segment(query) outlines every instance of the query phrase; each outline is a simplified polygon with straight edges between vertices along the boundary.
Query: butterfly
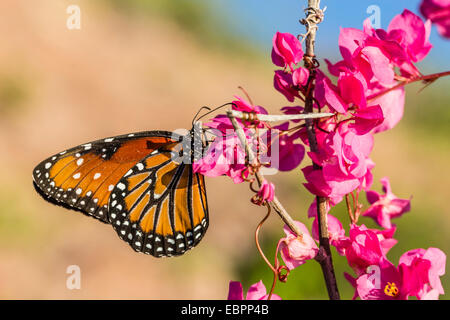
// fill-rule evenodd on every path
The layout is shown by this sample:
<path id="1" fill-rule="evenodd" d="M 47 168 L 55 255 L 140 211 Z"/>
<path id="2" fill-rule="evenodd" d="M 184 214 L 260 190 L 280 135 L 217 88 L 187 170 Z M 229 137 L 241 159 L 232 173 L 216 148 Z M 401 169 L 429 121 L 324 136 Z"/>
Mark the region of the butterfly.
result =
<path id="1" fill-rule="evenodd" d="M 198 244 L 208 228 L 209 218 L 204 176 L 193 171 L 192 162 L 200 158 L 206 146 L 201 137 L 201 127 L 195 124 L 186 136 L 166 131 L 149 131 L 117 136 L 89 142 L 61 152 L 46 159 L 37 165 L 33 171 L 33 183 L 36 190 L 44 199 L 54 204 L 82 212 L 112 226 L 120 238 L 128 243 L 134 250 L 157 257 L 181 255 Z"/>

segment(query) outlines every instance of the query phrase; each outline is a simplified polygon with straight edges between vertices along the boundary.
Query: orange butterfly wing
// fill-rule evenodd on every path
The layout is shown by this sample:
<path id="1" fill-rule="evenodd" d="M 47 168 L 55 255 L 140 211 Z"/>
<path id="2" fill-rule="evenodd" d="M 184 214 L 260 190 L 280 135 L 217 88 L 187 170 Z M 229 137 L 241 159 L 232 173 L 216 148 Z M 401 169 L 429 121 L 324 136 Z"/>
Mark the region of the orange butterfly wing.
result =
<path id="1" fill-rule="evenodd" d="M 33 177 L 35 188 L 46 200 L 58 205 L 79 211 L 98 219 L 109 224 L 108 207 L 108 201 L 112 191 L 122 177 L 139 161 L 156 150 L 163 148 L 171 148 L 178 144 L 182 137 L 176 134 L 164 131 L 150 131 L 97 140 L 59 153 L 41 162 L 33 171 Z"/>
<path id="2" fill-rule="evenodd" d="M 179 149 L 161 150 L 148 156 L 137 164 L 121 179 L 112 192 L 109 203 L 111 223 L 117 232 L 120 238 L 127 242 L 136 251 L 143 252 L 157 257 L 179 255 L 198 244 L 206 231 L 208 226 L 208 210 L 204 179 L 202 175 L 193 173 L 191 165 L 171 160 L 179 154 Z"/>

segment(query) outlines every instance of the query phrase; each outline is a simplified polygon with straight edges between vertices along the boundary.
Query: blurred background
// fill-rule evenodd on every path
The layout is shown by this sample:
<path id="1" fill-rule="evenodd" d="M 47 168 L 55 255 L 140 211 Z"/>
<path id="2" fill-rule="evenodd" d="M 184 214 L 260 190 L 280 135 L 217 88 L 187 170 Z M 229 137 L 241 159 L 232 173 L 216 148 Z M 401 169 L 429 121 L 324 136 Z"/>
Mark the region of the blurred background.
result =
<path id="1" fill-rule="evenodd" d="M 258 254 L 254 242 L 254 229 L 265 214 L 264 209 L 251 205 L 249 199 L 252 195 L 247 185 L 235 185 L 227 178 L 206 179 L 211 220 L 209 230 L 198 247 L 179 258 L 159 259 L 136 253 L 120 240 L 110 226 L 98 222 L 79 213 L 51 205 L 40 198 L 33 189 L 31 175 L 34 166 L 49 155 L 98 138 L 145 130 L 188 128 L 193 116 L 201 106 L 218 106 L 243 93 L 237 87 L 243 86 L 256 103 L 275 113 L 288 103 L 272 86 L 274 65 L 270 61 L 271 39 L 276 30 L 297 34 L 305 31 L 297 20 L 304 17 L 305 1 L 285 0 L 281 1 L 233 0 L 99 0 L 95 1 L 77 0 L 1 0 L 0 5 L 0 262 L 0 299 L 226 299 L 230 280 L 242 281 L 245 289 L 261 279 L 270 287 L 273 276 Z M 394 222 L 399 227 L 395 237 L 400 241 L 387 256 L 396 264 L 402 252 L 416 248 L 438 247 L 448 254 L 450 250 L 450 212 L 448 204 L 450 185 L 449 159 L 450 79 L 441 79 L 419 93 L 422 85 L 411 85 L 408 89 L 404 120 L 391 131 L 377 135 L 372 159 L 376 162 L 374 190 L 380 191 L 379 178 L 389 176 L 395 194 L 403 199 L 412 196 L 412 211 Z M 406 7 L 417 13 L 419 1 L 345 1 L 321 1 L 327 8 L 325 21 L 320 26 L 317 41 L 317 55 L 337 61 L 339 27 L 361 27 L 370 5 L 379 5 L 382 27 L 386 28 L 390 20 Z M 278 283 L 275 292 L 285 299 L 328 299 L 319 264 L 312 261 L 292 271 L 287 284 Z M 310 225 L 305 213 L 313 198 L 302 186 L 303 178 L 300 170 L 271 177 L 276 186 L 277 195 L 294 218 Z M 424 74 L 450 70 L 450 44 L 440 38 L 433 27 L 431 41 L 435 47 L 420 66 Z M 261 238 L 265 252 L 272 260 L 276 242 L 284 235 L 280 219 L 273 214 L 263 228 Z M 351 272 L 345 259 L 334 253 L 338 283 L 343 299 L 352 298 L 353 290 L 343 277 L 343 271 Z M 66 289 L 67 269 L 71 264 L 81 267 L 81 290 Z M 67 29 L 67 21 L 71 14 L 66 11 L 71 4 L 81 8 L 81 29 Z M 348 221 L 343 205 L 339 205 L 333 212 L 347 227 Z M 450 279 L 447 274 L 442 280 L 449 299 Z M 374 228 L 372 221 L 362 218 L 361 222 Z"/>

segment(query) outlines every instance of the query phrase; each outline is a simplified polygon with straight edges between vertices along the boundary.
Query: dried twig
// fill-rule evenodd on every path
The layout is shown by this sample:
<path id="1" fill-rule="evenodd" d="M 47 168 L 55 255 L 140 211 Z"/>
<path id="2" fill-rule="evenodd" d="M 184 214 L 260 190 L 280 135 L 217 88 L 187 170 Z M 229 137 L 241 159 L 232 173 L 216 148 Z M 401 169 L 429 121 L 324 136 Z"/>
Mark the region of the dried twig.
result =
<path id="1" fill-rule="evenodd" d="M 257 120 L 267 122 L 276 122 L 281 121 L 296 120 L 315 119 L 324 118 L 334 116 L 334 113 L 313 113 L 305 114 L 283 115 L 274 115 L 258 114 L 246 113 L 234 110 L 231 110 L 230 113 L 234 118 L 238 118 L 244 120 Z"/>
<path id="2" fill-rule="evenodd" d="M 233 114 L 233 111 L 228 111 L 227 114 L 243 147 L 245 152 L 247 155 L 250 163 L 255 163 L 256 158 L 248 143 L 244 132 L 242 128 L 237 121 Z M 272 208 L 281 218 L 292 231 L 299 236 L 303 234 L 294 222 L 292 218 L 284 208 L 275 195 L 274 200 L 269 203 Z M 262 173 L 256 170 L 255 175 L 259 186 L 261 186 L 265 179 Z"/>

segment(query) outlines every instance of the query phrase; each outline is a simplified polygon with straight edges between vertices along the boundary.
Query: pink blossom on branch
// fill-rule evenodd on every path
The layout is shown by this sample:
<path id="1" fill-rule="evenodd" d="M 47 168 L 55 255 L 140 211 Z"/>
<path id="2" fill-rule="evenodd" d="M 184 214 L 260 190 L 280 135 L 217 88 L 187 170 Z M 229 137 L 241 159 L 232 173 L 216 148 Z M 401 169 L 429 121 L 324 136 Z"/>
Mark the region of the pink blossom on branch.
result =
<path id="1" fill-rule="evenodd" d="M 403 288 L 404 280 L 400 271 L 390 262 L 386 259 L 382 259 L 378 264 L 372 266 L 368 270 L 372 271 L 377 270 L 373 273 L 364 273 L 356 279 L 355 283 L 356 287 L 356 294 L 363 300 L 407 300 L 408 296 L 408 292 Z"/>
<path id="2" fill-rule="evenodd" d="M 244 181 L 242 175 L 247 168 L 245 164 L 245 152 L 241 146 L 239 138 L 235 135 L 221 137 L 217 137 L 210 145 L 204 157 L 193 163 L 193 171 L 197 172 L 209 177 L 215 177 L 225 175 L 229 176 L 233 181 L 235 183 L 240 183 Z"/>
<path id="3" fill-rule="evenodd" d="M 291 270 L 303 264 L 308 260 L 313 259 L 317 255 L 318 251 L 317 245 L 311 236 L 308 230 L 304 224 L 295 220 L 295 223 L 303 234 L 300 236 L 298 236 L 291 231 L 289 227 L 285 226 L 284 231 L 287 237 L 280 239 L 279 245 L 281 256 L 286 266 Z"/>
<path id="4" fill-rule="evenodd" d="M 299 96 L 298 90 L 295 87 L 295 86 L 292 74 L 286 72 L 282 70 L 276 70 L 274 76 L 274 86 L 276 90 L 277 90 L 285 96 L 288 101 L 293 102 L 297 96 L 298 98 Z"/>
<path id="5" fill-rule="evenodd" d="M 424 261 L 429 261 L 430 267 L 427 275 L 423 277 L 427 280 L 427 286 L 423 286 L 419 285 L 415 287 L 415 290 L 412 295 L 416 295 L 420 298 L 424 297 L 428 292 L 430 288 L 437 291 L 438 294 L 444 294 L 444 290 L 440 279 L 445 273 L 446 256 L 440 249 L 436 248 L 430 248 L 426 250 L 424 249 L 419 249 L 411 250 L 405 253 L 401 256 L 399 261 L 399 265 L 404 265 L 411 268 L 420 264 Z"/>
<path id="6" fill-rule="evenodd" d="M 268 296 L 267 291 L 262 281 L 260 281 L 250 286 L 246 296 L 246 300 L 267 300 Z M 229 286 L 228 300 L 244 300 L 244 294 L 241 282 L 235 281 L 230 281 Z M 279 296 L 273 293 L 270 300 L 282 300 Z"/>
<path id="7" fill-rule="evenodd" d="M 262 205 L 265 201 L 269 202 L 273 201 L 275 193 L 275 186 L 271 183 L 266 180 L 265 179 L 261 185 L 260 189 L 254 198 L 252 198 L 252 202 L 258 205 Z"/>
<path id="8" fill-rule="evenodd" d="M 438 299 L 439 294 L 444 294 L 440 278 L 445 272 L 445 264 L 446 256 L 441 250 L 434 248 L 426 249 L 417 249 L 406 252 L 400 258 L 398 268 L 383 257 L 378 264 L 371 265 L 367 272 L 360 275 L 354 282 L 350 277 L 346 277 L 356 288 L 357 295 L 364 300 L 407 300 L 410 296 L 414 296 L 421 300 L 426 299 Z"/>
<path id="9" fill-rule="evenodd" d="M 438 31 L 443 37 L 450 38 L 450 0 L 423 0 L 420 6 L 420 11 L 425 18 L 429 19 L 432 23 L 436 25 Z"/>
<path id="10" fill-rule="evenodd" d="M 363 225 L 359 226 L 353 224 L 350 229 L 349 234 L 349 246 L 344 250 L 349 264 L 358 276 L 365 273 L 367 268 L 372 265 L 379 265 L 381 261 L 385 256 L 381 246 L 379 238 L 377 234 Z"/>
<path id="11" fill-rule="evenodd" d="M 431 21 L 427 20 L 424 24 L 420 17 L 408 10 L 404 10 L 402 14 L 394 17 L 390 23 L 387 30 L 388 38 L 394 41 L 398 41 L 400 45 L 405 51 L 412 62 L 418 62 L 424 59 L 431 49 L 432 46 L 429 40 L 431 29 Z"/>
<path id="12" fill-rule="evenodd" d="M 302 48 L 301 42 L 293 35 L 289 33 L 284 33 L 276 32 L 273 38 L 272 60 L 274 64 L 280 67 L 284 68 L 288 66 L 293 70 L 293 66 L 302 60 L 304 54 Z"/>
<path id="13" fill-rule="evenodd" d="M 245 161 L 246 157 L 244 149 L 239 139 L 229 118 L 224 115 L 219 115 L 204 124 L 214 131 L 216 138 L 210 144 L 206 152 L 202 158 L 193 163 L 193 171 L 197 172 L 209 177 L 214 177 L 226 175 L 232 179 L 234 183 L 241 183 L 244 181 L 243 176 L 248 175 L 246 162 Z M 262 106 L 255 106 L 249 103 L 240 97 L 236 96 L 237 100 L 232 101 L 232 109 L 244 112 L 254 112 L 258 114 L 267 114 L 267 112 Z M 240 119 L 238 122 L 243 128 L 250 146 L 253 146 L 250 132 L 244 125 Z M 263 122 L 257 120 L 256 124 L 258 128 L 263 128 L 267 125 Z"/>
<path id="14" fill-rule="evenodd" d="M 391 219 L 394 218 L 399 217 L 410 210 L 410 200 L 406 199 L 401 199 L 397 197 L 392 193 L 390 184 L 388 178 L 384 178 L 380 180 L 383 187 L 384 196 L 374 191 L 367 191 L 366 193 L 368 202 L 372 205 L 362 214 L 372 218 L 382 227 L 388 229 L 392 227 Z"/>
<path id="15" fill-rule="evenodd" d="M 292 74 L 292 81 L 295 86 L 297 86 L 301 87 L 306 85 L 307 84 L 310 73 L 309 70 L 303 67 L 298 67 L 300 68 L 295 69 Z"/>
<path id="16" fill-rule="evenodd" d="M 367 189 L 371 183 L 371 171 L 373 164 L 369 157 L 373 144 L 373 136 L 370 134 L 358 135 L 356 131 L 344 123 L 340 125 L 337 130 L 327 135 L 317 153 L 310 152 L 308 154 L 315 163 L 323 168 L 320 170 L 315 170 L 311 167 L 305 167 L 303 171 L 307 181 L 304 185 L 310 192 L 316 195 L 330 198 L 333 203 L 337 203 L 341 201 L 344 196 L 358 188 Z"/>
<path id="17" fill-rule="evenodd" d="M 358 123 L 363 125 L 361 132 L 369 131 L 372 127 L 376 127 L 374 132 L 381 132 L 392 128 L 399 122 L 403 115 L 404 103 L 404 88 L 399 88 L 382 95 L 379 94 L 394 86 L 398 75 L 407 78 L 421 75 L 414 63 L 422 60 L 429 52 L 432 47 L 429 41 L 430 31 L 430 21 L 424 22 L 416 15 L 407 10 L 393 18 L 387 30 L 372 28 L 368 19 L 364 23 L 364 29 L 342 28 L 339 38 L 339 46 L 343 59 L 335 64 L 331 64 L 327 59 L 328 68 L 331 74 L 339 78 L 336 87 L 323 73 L 318 72 L 315 95 L 317 100 L 323 105 L 328 105 L 331 109 L 344 114 L 351 105 L 357 108 L 356 113 L 367 117 L 360 117 Z M 380 107 L 381 113 L 368 114 L 361 110 L 367 105 Z M 399 67 L 400 75 L 396 74 L 395 67 Z M 370 98 L 380 95 L 375 99 Z M 371 123 L 366 121 L 370 119 Z"/>

